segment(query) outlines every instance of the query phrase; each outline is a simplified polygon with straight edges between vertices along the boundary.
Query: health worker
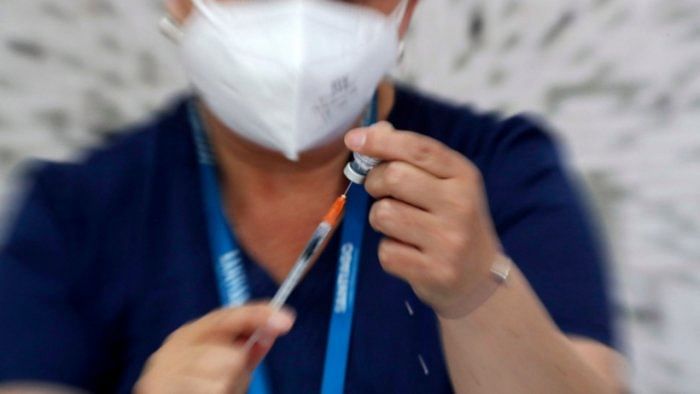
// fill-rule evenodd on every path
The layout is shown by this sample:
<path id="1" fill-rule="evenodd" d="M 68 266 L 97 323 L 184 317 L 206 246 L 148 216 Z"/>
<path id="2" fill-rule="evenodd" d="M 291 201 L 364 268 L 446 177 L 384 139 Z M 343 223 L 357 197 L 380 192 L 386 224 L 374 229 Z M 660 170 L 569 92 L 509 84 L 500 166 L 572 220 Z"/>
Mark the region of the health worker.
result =
<path id="1" fill-rule="evenodd" d="M 624 389 L 612 332 L 605 261 L 587 213 L 549 133 L 537 122 L 524 116 L 507 118 L 448 103 L 391 81 L 387 76 L 401 54 L 402 41 L 419 0 L 170 0 L 166 30 L 175 41 L 193 91 L 165 113 L 73 164 L 46 163 L 34 165 L 29 190 L 0 253 L 0 392 L 195 393 L 616 393 Z M 267 306 L 326 211 L 349 184 L 343 170 L 355 152 L 382 161 L 349 190 L 345 214 L 332 237 L 282 311 Z"/>

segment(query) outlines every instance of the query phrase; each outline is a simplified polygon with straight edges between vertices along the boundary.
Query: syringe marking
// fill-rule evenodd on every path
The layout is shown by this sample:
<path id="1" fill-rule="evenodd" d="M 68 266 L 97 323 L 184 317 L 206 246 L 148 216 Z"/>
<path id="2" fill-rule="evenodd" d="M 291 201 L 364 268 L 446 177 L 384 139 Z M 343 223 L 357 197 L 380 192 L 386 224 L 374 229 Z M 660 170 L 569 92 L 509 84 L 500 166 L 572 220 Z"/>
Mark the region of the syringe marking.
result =
<path id="1" fill-rule="evenodd" d="M 323 237 L 321 234 L 314 234 L 314 235 L 305 248 L 300 257 L 300 260 L 304 260 L 311 259 Z"/>

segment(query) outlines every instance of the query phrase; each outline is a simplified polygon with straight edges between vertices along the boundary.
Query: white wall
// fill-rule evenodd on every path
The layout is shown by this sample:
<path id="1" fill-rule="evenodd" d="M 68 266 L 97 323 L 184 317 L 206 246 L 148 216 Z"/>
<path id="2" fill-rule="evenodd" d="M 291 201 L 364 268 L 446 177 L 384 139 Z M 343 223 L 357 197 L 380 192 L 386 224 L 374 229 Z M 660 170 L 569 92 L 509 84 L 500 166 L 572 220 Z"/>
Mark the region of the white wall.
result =
<path id="1" fill-rule="evenodd" d="M 508 111 L 533 110 L 545 114 L 565 140 L 575 167 L 586 175 L 610 234 L 616 265 L 621 316 L 633 362 L 637 392 L 700 393 L 700 189 L 700 1 L 660 0 L 593 1 L 461 1 L 434 0 L 425 2 L 410 48 L 404 73 L 419 85 L 457 99 L 465 99 L 486 107 L 498 107 Z M 482 16 L 482 32 L 479 39 L 466 39 L 467 21 L 473 20 L 474 11 Z"/>
<path id="2" fill-rule="evenodd" d="M 586 177 L 610 235 L 618 282 L 619 311 L 632 359 L 636 393 L 700 393 L 700 255 L 700 0 L 423 0 L 407 45 L 407 55 L 398 74 L 424 89 L 483 108 L 500 108 L 509 113 L 527 110 L 545 114 L 563 138 L 575 168 Z M 155 27 L 160 11 L 159 0 L 1 0 L 0 5 L 0 197 L 14 187 L 7 176 L 18 161 L 30 156 L 63 158 L 116 127 L 143 117 L 185 86 L 172 46 L 159 36 Z"/>

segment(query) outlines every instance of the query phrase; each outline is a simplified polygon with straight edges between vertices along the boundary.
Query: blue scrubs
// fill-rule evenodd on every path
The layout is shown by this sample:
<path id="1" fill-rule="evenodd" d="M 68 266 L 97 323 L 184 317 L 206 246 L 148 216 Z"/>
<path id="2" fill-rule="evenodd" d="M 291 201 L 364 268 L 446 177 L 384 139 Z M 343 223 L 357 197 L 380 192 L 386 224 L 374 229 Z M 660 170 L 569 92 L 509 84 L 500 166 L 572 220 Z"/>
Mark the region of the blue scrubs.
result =
<path id="1" fill-rule="evenodd" d="M 45 163 L 34 167 L 31 187 L 0 253 L 0 380 L 44 380 L 76 386 L 95 392 L 130 392 L 148 357 L 161 345 L 166 336 L 184 324 L 220 307 L 205 222 L 196 154 L 185 102 L 151 123 L 137 128 L 106 148 L 93 152 L 78 164 Z M 440 140 L 472 160 L 483 173 L 491 214 L 504 248 L 519 266 L 562 331 L 612 344 L 611 325 L 603 256 L 578 193 L 566 173 L 552 138 L 539 124 L 521 115 L 503 120 L 493 113 L 478 113 L 467 107 L 447 104 L 405 88 L 398 88 L 395 106 L 389 119 L 398 129 L 413 130 Z M 433 312 L 416 298 L 409 286 L 381 271 L 376 252 L 381 236 L 366 225 L 345 389 L 347 393 L 452 393 Z M 339 241 L 338 233 L 288 303 L 299 314 L 293 332 L 279 340 L 266 359 L 274 393 L 310 393 L 319 392 L 332 300 Z M 271 298 L 277 287 L 269 275 L 247 256 L 243 258 L 253 298 Z"/>

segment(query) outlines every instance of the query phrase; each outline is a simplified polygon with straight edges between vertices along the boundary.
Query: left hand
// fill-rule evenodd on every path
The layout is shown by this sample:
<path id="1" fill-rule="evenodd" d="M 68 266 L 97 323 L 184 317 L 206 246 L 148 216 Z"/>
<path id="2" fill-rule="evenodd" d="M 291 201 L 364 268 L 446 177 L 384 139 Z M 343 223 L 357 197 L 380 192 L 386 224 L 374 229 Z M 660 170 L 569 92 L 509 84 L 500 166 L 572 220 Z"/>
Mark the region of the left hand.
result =
<path id="1" fill-rule="evenodd" d="M 365 187 L 369 194 L 377 199 L 370 211 L 370 223 L 375 230 L 387 236 L 379 245 L 378 255 L 384 270 L 408 282 L 418 296 L 442 318 L 459 318 L 469 313 L 470 298 L 478 293 L 479 286 L 489 277 L 491 265 L 500 253 L 500 243 L 495 233 L 488 209 L 481 174 L 475 166 L 461 154 L 433 139 L 413 132 L 397 132 L 389 122 L 381 122 L 371 127 L 353 130 L 345 136 L 346 145 L 353 151 L 383 160 L 367 177 Z"/>

